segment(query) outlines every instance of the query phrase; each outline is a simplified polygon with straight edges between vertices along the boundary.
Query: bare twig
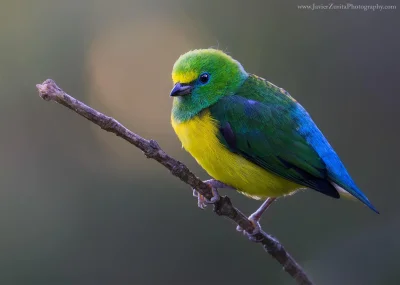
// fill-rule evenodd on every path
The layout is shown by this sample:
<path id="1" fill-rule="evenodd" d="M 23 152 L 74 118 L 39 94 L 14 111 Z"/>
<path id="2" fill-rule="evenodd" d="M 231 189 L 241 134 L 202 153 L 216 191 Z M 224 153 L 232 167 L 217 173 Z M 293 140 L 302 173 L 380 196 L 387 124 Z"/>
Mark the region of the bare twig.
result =
<path id="1" fill-rule="evenodd" d="M 210 187 L 198 178 L 181 162 L 171 157 L 161 149 L 157 142 L 153 140 L 147 140 L 132 132 L 125 127 L 113 118 L 105 115 L 93 109 L 76 99 L 67 94 L 60 88 L 56 84 L 53 80 L 48 79 L 41 84 L 36 84 L 40 97 L 47 101 L 54 101 L 65 106 L 99 126 L 106 131 L 111 132 L 122 138 L 142 150 L 147 157 L 157 161 L 171 171 L 172 174 L 191 186 L 208 199 L 212 199 L 212 193 Z M 313 284 L 301 267 L 285 249 L 279 241 L 267 233 L 261 231 L 255 235 L 256 240 L 261 244 L 266 251 L 282 265 L 284 270 L 293 277 L 298 284 Z M 227 217 L 233 221 L 247 232 L 252 233 L 255 229 L 253 225 L 243 213 L 233 206 L 229 197 L 223 196 L 214 206 L 214 212 L 218 215 Z"/>

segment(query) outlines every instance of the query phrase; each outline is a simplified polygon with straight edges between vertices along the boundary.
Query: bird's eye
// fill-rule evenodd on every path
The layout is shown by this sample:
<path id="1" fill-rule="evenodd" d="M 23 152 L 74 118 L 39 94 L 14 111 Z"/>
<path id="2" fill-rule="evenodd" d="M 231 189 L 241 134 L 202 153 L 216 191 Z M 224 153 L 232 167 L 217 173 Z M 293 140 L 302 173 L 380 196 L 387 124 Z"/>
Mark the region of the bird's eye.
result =
<path id="1" fill-rule="evenodd" d="M 207 73 L 202 73 L 199 78 L 199 79 L 202 84 L 206 84 L 209 80 L 209 74 Z"/>

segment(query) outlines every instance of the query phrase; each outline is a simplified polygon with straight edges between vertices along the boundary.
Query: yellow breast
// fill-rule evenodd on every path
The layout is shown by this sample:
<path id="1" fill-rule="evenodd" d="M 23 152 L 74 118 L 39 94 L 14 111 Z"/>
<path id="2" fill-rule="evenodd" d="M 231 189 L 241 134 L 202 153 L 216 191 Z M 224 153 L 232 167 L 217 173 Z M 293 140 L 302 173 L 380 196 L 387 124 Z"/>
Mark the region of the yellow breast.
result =
<path id="1" fill-rule="evenodd" d="M 220 143 L 217 137 L 218 127 L 218 122 L 212 118 L 208 110 L 204 110 L 201 114 L 185 122 L 177 122 L 172 116 L 172 125 L 183 146 L 209 174 L 213 178 L 233 187 L 244 194 L 252 197 L 258 199 L 269 197 L 276 197 L 288 194 L 302 187 L 273 174 L 254 164 L 242 157 L 233 153 Z"/>

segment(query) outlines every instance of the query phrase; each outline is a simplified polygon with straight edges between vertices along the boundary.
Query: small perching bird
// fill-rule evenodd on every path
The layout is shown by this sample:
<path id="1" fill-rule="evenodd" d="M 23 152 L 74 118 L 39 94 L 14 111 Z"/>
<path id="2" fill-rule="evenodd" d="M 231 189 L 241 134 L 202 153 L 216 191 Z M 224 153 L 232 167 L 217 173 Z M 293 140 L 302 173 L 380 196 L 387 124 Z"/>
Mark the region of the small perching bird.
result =
<path id="1" fill-rule="evenodd" d="M 309 188 L 338 199 L 341 194 L 353 196 L 377 213 L 379 213 L 355 184 L 337 155 L 304 108 L 283 89 L 278 87 L 264 79 L 246 72 L 240 63 L 220 50 L 210 49 L 200 49 L 187 52 L 178 59 L 173 67 L 172 76 L 174 86 L 170 94 L 174 98 L 171 118 L 173 127 L 183 146 L 214 179 L 207 181 L 214 191 L 214 198 L 210 201 L 199 195 L 199 205 L 203 206 L 205 202 L 212 203 L 219 198 L 216 188 L 230 187 L 252 198 L 266 200 L 257 212 L 252 215 L 251 219 L 257 227 L 261 215 L 276 198 L 292 193 L 300 189 Z"/>

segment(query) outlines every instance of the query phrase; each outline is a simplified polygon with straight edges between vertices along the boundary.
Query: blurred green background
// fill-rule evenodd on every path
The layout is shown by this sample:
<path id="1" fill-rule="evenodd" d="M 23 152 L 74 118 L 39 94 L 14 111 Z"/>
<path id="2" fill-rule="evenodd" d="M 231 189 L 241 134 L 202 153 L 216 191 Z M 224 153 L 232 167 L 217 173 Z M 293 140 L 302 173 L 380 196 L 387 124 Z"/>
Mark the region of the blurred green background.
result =
<path id="1" fill-rule="evenodd" d="M 304 11 L 297 8 L 297 4 L 312 4 L 312 1 L 182 1 L 105 1 L 54 1 L 2 0 L 0 7 L 0 284 L 257 284 L 293 284 L 292 279 L 259 246 L 247 241 L 230 222 L 198 208 L 189 188 L 157 163 L 146 159 L 140 151 L 61 106 L 44 102 L 38 96 L 34 85 L 51 77 L 68 93 L 118 120 L 140 135 L 157 140 L 166 151 L 186 164 L 203 179 L 209 178 L 181 147 L 170 125 L 171 67 L 180 54 L 195 48 L 217 47 L 228 52 L 242 63 L 247 71 L 257 74 L 286 89 L 307 109 L 336 150 L 357 183 L 381 212 L 378 216 L 359 203 L 346 200 L 334 200 L 312 191 L 285 198 L 274 204 L 262 222 L 264 229 L 277 237 L 303 266 L 317 284 L 399 284 L 399 213 L 400 183 L 397 179 L 400 159 L 399 145 L 400 65 L 399 11 Z M 235 204 L 247 214 L 256 209 L 260 203 L 224 190 L 232 197 Z M 356 4 L 397 3 L 376 1 L 352 1 Z"/>

